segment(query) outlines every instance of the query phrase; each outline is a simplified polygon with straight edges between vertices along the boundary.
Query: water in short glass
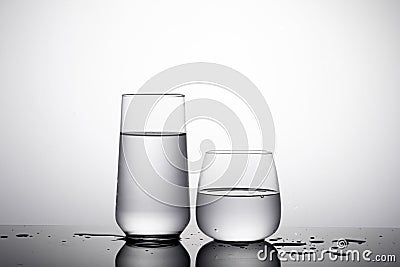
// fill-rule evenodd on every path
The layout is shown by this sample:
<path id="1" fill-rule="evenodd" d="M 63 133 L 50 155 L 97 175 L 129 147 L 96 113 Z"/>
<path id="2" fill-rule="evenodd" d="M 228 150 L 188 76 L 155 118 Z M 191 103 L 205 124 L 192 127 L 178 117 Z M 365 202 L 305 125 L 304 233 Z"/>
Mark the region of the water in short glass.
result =
<path id="1" fill-rule="evenodd" d="M 199 228 L 207 235 L 217 240 L 226 241 L 252 241 L 261 240 L 273 234 L 279 226 L 281 214 L 281 206 L 279 189 L 276 169 L 272 153 L 262 150 L 215 150 L 206 152 L 199 181 L 196 208 L 196 217 Z"/>
<path id="2" fill-rule="evenodd" d="M 128 237 L 132 239 L 139 238 L 150 238 L 161 239 L 178 238 L 188 223 L 190 215 L 189 208 L 189 199 L 186 142 L 184 96 L 180 94 L 130 94 L 122 96 L 121 121 L 116 209 L 116 220 L 118 224 Z"/>

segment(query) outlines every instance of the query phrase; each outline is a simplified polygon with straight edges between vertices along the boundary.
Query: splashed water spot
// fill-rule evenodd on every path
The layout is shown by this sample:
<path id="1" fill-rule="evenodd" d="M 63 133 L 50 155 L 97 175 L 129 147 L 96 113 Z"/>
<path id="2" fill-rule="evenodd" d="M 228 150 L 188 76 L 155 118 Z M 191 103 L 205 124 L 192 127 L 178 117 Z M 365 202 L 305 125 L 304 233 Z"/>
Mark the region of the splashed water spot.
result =
<path id="1" fill-rule="evenodd" d="M 322 240 L 311 240 L 310 243 L 315 244 L 321 244 L 325 242 Z"/>
<path id="2" fill-rule="evenodd" d="M 269 239 L 269 241 L 274 242 L 281 240 L 283 238 L 278 237 L 277 238 L 273 238 Z M 261 246 L 261 245 L 260 244 L 260 246 Z"/>
<path id="3" fill-rule="evenodd" d="M 362 240 L 352 239 L 345 238 L 345 240 L 349 243 L 355 243 L 360 245 L 366 242 L 366 240 Z M 335 239 L 331 241 L 337 243 L 338 241 L 338 239 Z"/>
<path id="4" fill-rule="evenodd" d="M 16 234 L 16 237 L 22 238 L 29 237 L 29 234 Z"/>
<path id="5" fill-rule="evenodd" d="M 281 242 L 279 243 L 273 243 L 274 246 L 283 246 L 281 247 L 286 246 L 303 246 L 307 244 L 305 243 L 298 243 L 290 242 L 292 243 L 288 242 Z"/>
<path id="6" fill-rule="evenodd" d="M 85 236 L 96 237 L 111 237 L 120 238 L 124 238 L 124 236 L 120 235 L 104 233 L 105 234 L 101 233 L 74 233 L 74 235 L 82 237 L 84 236 L 87 237 Z"/>

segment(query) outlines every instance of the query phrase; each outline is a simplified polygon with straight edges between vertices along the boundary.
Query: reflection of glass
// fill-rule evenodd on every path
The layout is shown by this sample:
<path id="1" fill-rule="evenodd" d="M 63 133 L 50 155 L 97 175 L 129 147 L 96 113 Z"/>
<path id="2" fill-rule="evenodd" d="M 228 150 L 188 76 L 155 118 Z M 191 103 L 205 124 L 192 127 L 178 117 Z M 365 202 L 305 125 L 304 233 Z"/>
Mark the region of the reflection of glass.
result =
<path id="1" fill-rule="evenodd" d="M 146 236 L 154 239 L 177 238 L 189 221 L 189 198 L 187 169 L 185 121 L 184 96 L 180 94 L 131 94 L 122 96 L 122 107 L 120 145 L 116 210 L 116 221 L 129 238 L 142 238 Z"/>
<path id="2" fill-rule="evenodd" d="M 279 226 L 281 213 L 281 207 L 279 189 L 276 170 L 272 153 L 260 150 L 233 151 L 223 150 L 207 151 L 204 159 L 203 170 L 200 176 L 197 198 L 197 204 L 196 215 L 199 228 L 206 234 L 215 239 L 225 241 L 250 241 L 261 240 L 273 234 Z"/>
<path id="3" fill-rule="evenodd" d="M 229 243 L 212 241 L 212 242 L 205 244 L 200 250 L 197 255 L 196 262 L 196 267 L 245 267 L 250 266 L 259 267 L 271 267 L 280 266 L 280 262 L 277 250 L 272 245 L 267 242 L 263 241 L 251 243 Z"/>
<path id="4" fill-rule="evenodd" d="M 179 242 L 167 244 L 158 244 L 160 245 L 153 244 L 149 245 L 143 244 L 138 243 L 138 244 L 129 243 L 127 242 L 119 251 L 115 259 L 115 267 L 133 267 L 131 266 L 140 267 L 151 267 L 155 266 L 166 267 L 190 267 L 190 257 L 188 253 L 185 249 Z"/>

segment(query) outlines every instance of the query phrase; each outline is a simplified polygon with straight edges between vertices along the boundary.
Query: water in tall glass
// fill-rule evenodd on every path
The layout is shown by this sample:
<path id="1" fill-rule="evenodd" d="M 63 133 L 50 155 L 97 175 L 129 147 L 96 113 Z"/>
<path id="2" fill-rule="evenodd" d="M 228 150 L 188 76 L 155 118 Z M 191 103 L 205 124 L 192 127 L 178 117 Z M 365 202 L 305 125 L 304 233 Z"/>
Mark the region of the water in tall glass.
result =
<path id="1" fill-rule="evenodd" d="M 189 201 L 186 150 L 186 134 L 171 132 L 129 132 L 120 134 L 120 146 L 117 195 L 116 218 L 118 224 L 128 236 L 158 236 L 179 235 L 186 226 L 189 220 Z"/>

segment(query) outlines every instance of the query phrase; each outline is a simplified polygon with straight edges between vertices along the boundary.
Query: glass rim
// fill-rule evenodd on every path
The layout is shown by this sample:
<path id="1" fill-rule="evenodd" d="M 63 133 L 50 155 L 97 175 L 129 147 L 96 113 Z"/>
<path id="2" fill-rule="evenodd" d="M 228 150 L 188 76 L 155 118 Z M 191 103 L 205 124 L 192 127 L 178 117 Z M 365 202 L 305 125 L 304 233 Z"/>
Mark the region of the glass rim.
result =
<path id="1" fill-rule="evenodd" d="M 230 155 L 239 154 L 251 154 L 268 155 L 272 155 L 273 153 L 273 152 L 265 150 L 210 150 L 206 151 L 206 154 L 226 154 Z"/>
<path id="2" fill-rule="evenodd" d="M 126 94 L 122 94 L 122 97 L 142 96 L 166 96 L 181 97 L 185 97 L 185 95 L 184 94 L 176 93 L 130 93 Z"/>

